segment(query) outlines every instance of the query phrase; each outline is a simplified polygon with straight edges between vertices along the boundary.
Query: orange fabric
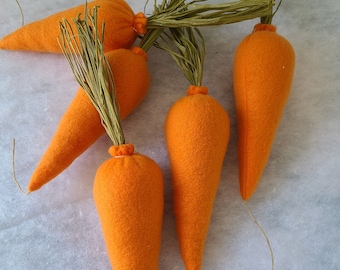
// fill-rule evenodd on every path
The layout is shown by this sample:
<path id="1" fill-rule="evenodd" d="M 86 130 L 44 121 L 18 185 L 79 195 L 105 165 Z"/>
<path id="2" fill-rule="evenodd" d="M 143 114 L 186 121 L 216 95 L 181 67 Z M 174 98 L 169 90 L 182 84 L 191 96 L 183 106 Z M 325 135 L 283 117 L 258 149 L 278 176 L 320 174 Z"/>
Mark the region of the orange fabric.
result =
<path id="1" fill-rule="evenodd" d="M 155 162 L 148 157 L 138 154 L 131 154 L 121 157 L 112 157 L 101 165 L 98 170 L 95 179 L 93 191 L 94 199 L 100 220 L 108 254 L 113 269 L 126 270 L 154 270 L 158 269 L 158 264 L 161 241 L 162 223 L 164 203 L 164 188 L 163 178 L 161 170 Z"/>
<path id="2" fill-rule="evenodd" d="M 74 159 L 84 152 L 89 146 L 95 142 L 97 138 L 104 134 L 105 130 L 100 124 L 100 116 L 83 89 L 80 89 L 64 114 L 46 152 L 45 152 L 32 176 L 28 185 L 28 191 L 31 192 L 36 190 L 55 177 L 72 163 Z"/>
<path id="3" fill-rule="evenodd" d="M 101 123 L 100 116 L 83 89 L 80 88 L 71 104 L 63 116 L 54 135 L 50 144 L 41 159 L 30 180 L 28 187 L 29 192 L 35 191 L 58 175 L 65 169 L 79 156 L 97 140 L 105 131 Z M 150 83 L 150 76 L 146 60 L 147 58 L 144 51 L 137 47 L 131 50 L 123 49 L 115 50 L 107 53 L 107 58 L 111 66 L 114 76 L 118 104 L 119 104 L 121 118 L 123 119 L 128 115 L 140 104 L 147 93 Z"/>
<path id="4" fill-rule="evenodd" d="M 241 195 L 244 200 L 248 200 L 256 190 L 262 174 L 268 160 L 276 131 L 278 127 L 285 105 L 289 95 L 293 77 L 295 61 L 295 56 L 294 51 L 290 43 L 283 37 L 276 33 L 276 27 L 272 25 L 259 24 L 255 26 L 253 33 L 247 36 L 239 45 L 236 51 L 234 62 L 234 89 L 238 126 L 238 139 L 239 173 L 240 189 Z"/>
<path id="5" fill-rule="evenodd" d="M 189 86 L 189 87 L 187 91 L 187 95 L 202 94 L 208 94 L 208 88 L 204 86 L 196 86 L 193 85 Z"/>
<path id="6" fill-rule="evenodd" d="M 6 36 L 0 41 L 0 49 L 15 50 L 20 50 L 57 53 L 62 53 L 56 38 L 60 36 L 59 23 L 65 17 L 72 25 L 72 19 L 75 18 L 80 12 L 84 17 L 84 10 L 85 4 L 66 10 L 62 11 L 50 16 L 26 25 Z M 98 24 L 99 32 L 101 32 L 103 20 L 105 23 L 105 29 L 104 47 L 105 51 L 121 48 L 129 48 L 134 42 L 137 36 L 134 24 L 134 14 L 128 4 L 123 0 L 117 0 L 113 1 L 109 0 L 98 0 L 87 3 L 90 10 L 94 5 L 98 5 Z"/>
<path id="7" fill-rule="evenodd" d="M 191 94 L 177 100 L 169 111 L 166 119 L 165 128 L 166 142 L 168 150 L 171 168 L 174 197 L 174 209 L 176 220 L 176 227 L 183 259 L 187 270 L 201 269 L 204 245 L 209 225 L 216 193 L 219 185 L 221 171 L 228 144 L 230 131 L 230 124 L 228 114 L 216 100 L 207 94 Z M 207 88 L 202 87 L 196 91 L 202 91 Z"/>
<path id="8" fill-rule="evenodd" d="M 140 12 L 136 14 L 134 20 L 134 26 L 137 33 L 142 35 L 146 34 L 147 30 L 146 26 L 147 24 L 147 19 L 144 13 Z"/>
<path id="9" fill-rule="evenodd" d="M 122 145 L 114 145 L 109 148 L 109 154 L 113 157 L 125 156 L 132 155 L 134 152 L 134 145 L 130 144 L 126 144 Z"/>
<path id="10" fill-rule="evenodd" d="M 112 51 L 107 54 L 108 60 L 113 71 L 118 103 L 120 111 L 121 118 L 125 118 L 129 114 L 142 102 L 146 95 L 150 86 L 151 78 L 147 62 L 147 55 L 144 50 L 136 46 L 129 50 L 127 49 L 121 49 Z"/>

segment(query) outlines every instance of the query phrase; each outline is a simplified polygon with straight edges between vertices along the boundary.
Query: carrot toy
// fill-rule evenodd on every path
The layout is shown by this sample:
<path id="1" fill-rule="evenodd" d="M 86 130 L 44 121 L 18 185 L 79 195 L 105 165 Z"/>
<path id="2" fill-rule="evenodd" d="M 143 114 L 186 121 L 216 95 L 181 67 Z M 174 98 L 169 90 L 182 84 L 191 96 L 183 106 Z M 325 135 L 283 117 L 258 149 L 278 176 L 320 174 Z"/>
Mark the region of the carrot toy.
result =
<path id="1" fill-rule="evenodd" d="M 107 33 L 104 45 L 105 51 L 109 51 L 113 49 L 122 48 L 129 48 L 135 40 L 138 34 L 144 34 L 146 30 L 145 25 L 146 21 L 143 14 L 139 14 L 135 15 L 128 4 L 123 0 L 96 0 L 88 3 L 88 7 L 91 8 L 95 5 L 101 6 L 98 12 L 99 31 L 102 32 L 102 22 L 105 22 L 106 28 L 111 29 Z M 57 40 L 59 33 L 58 22 L 65 18 L 69 20 L 75 17 L 84 10 L 85 4 L 84 4 L 62 11 L 42 19 L 23 26 L 17 30 L 2 38 L 0 42 L 0 49 L 20 50 L 46 52 L 61 53 Z"/>
<path id="2" fill-rule="evenodd" d="M 204 247 L 216 194 L 220 179 L 221 171 L 228 144 L 230 129 L 229 116 L 216 99 L 208 95 L 208 88 L 201 85 L 203 72 L 204 45 L 201 50 L 195 40 L 194 31 L 190 28 L 170 29 L 172 36 L 170 40 L 179 48 L 179 53 L 173 52 L 171 48 L 162 47 L 170 52 L 182 69 L 191 84 L 185 96 L 176 101 L 169 111 L 165 123 L 165 129 L 166 143 L 170 161 L 173 189 L 174 210 L 176 221 L 176 226 L 182 257 L 187 270 L 201 269 Z M 201 38 L 203 44 L 203 38 L 196 28 L 196 32 Z"/>
<path id="3" fill-rule="evenodd" d="M 28 185 L 28 192 L 35 191 L 58 175 L 65 169 L 100 137 L 105 133 L 99 114 L 82 88 L 79 88 L 73 100 L 59 122 L 58 127 L 50 143 L 33 174 Z M 135 47 L 131 49 L 120 49 L 111 51 L 106 54 L 107 58 L 115 77 L 116 98 L 119 105 L 120 115 L 122 120 L 128 115 L 141 103 L 148 91 L 150 83 L 150 75 L 147 63 L 147 56 L 144 50 L 139 47 Z"/>
<path id="4" fill-rule="evenodd" d="M 160 250 L 163 209 L 164 200 L 163 195 L 163 179 L 161 171 L 158 165 L 148 157 L 134 152 L 134 146 L 125 142 L 124 134 L 122 128 L 119 115 L 119 111 L 114 89 L 115 85 L 110 65 L 103 52 L 102 44 L 97 32 L 96 15 L 86 14 L 84 22 L 78 18 L 74 23 L 80 36 L 79 41 L 74 39 L 67 24 L 62 28 L 62 34 L 65 38 L 62 41 L 63 52 L 68 60 L 78 82 L 88 95 L 100 115 L 103 125 L 114 145 L 108 150 L 112 157 L 100 166 L 96 174 L 93 191 L 94 199 L 102 227 L 108 254 L 113 269 L 124 270 L 149 270 L 158 269 L 158 259 Z"/>
<path id="5" fill-rule="evenodd" d="M 295 60 L 295 56 L 294 51 L 290 43 L 276 32 L 276 27 L 270 23 L 274 13 L 271 15 L 264 18 L 260 24 L 255 25 L 253 32 L 244 38 L 237 48 L 234 59 L 234 89 L 238 126 L 238 139 L 239 173 L 240 189 L 241 195 L 244 200 L 249 200 L 255 191 L 257 187 L 264 169 L 268 160 L 276 132 L 286 103 L 289 95 L 293 77 Z"/>

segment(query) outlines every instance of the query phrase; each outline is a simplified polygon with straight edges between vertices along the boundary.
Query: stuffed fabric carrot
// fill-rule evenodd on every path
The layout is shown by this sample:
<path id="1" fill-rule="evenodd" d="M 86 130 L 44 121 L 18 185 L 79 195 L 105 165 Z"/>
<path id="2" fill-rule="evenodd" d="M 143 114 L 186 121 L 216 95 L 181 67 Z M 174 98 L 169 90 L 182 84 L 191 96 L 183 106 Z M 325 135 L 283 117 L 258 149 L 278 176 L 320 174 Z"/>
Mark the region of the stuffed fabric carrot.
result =
<path id="1" fill-rule="evenodd" d="M 97 140 L 105 131 L 101 123 L 100 116 L 87 95 L 82 88 L 80 88 L 66 112 L 64 114 L 54 135 L 50 144 L 41 159 L 30 180 L 28 187 L 29 192 L 35 191 L 58 175 L 65 169 L 79 156 Z M 119 49 L 107 53 L 107 58 L 113 71 L 115 78 L 115 87 L 121 118 L 123 119 L 128 115 L 142 102 L 148 91 L 150 83 L 150 75 L 147 63 L 147 56 L 144 50 L 138 47 L 135 47 L 130 50 L 126 49 Z"/>
<path id="2" fill-rule="evenodd" d="M 283 37 L 277 34 L 275 25 L 270 24 L 256 24 L 253 33 L 247 36 L 238 46 L 235 54 L 234 63 L 234 92 L 236 105 L 238 126 L 238 141 L 239 173 L 240 189 L 241 195 L 244 200 L 249 200 L 255 191 L 259 183 L 260 179 L 269 157 L 275 134 L 277 129 L 286 103 L 289 95 L 293 77 L 295 60 L 295 56 L 294 51 L 290 43 Z"/>
<path id="3" fill-rule="evenodd" d="M 91 8 L 97 4 L 100 8 L 98 9 L 99 31 L 101 33 L 102 22 L 105 22 L 105 28 L 108 29 L 104 45 L 105 51 L 121 48 L 129 48 L 134 42 L 138 34 L 144 34 L 146 30 L 146 19 L 142 13 L 135 15 L 128 4 L 123 0 L 97 0 L 88 3 L 88 7 Z M 85 4 L 63 11 L 37 21 L 33 22 L 22 27 L 10 34 L 4 37 L 0 41 L 0 49 L 13 50 L 19 50 L 45 52 L 62 53 L 57 41 L 59 33 L 58 23 L 64 18 L 69 20 L 84 12 Z"/>
<path id="4" fill-rule="evenodd" d="M 158 269 L 158 261 L 160 249 L 164 197 L 163 177 L 160 169 L 154 161 L 147 157 L 139 154 L 133 153 L 133 146 L 130 144 L 111 147 L 109 151 L 112 157 L 101 165 L 96 174 L 93 191 L 94 199 L 100 219 L 109 258 L 114 269 L 139 270 L 154 270 Z"/>
<path id="5" fill-rule="evenodd" d="M 165 134 L 171 169 L 173 192 L 174 210 L 176 221 L 176 228 L 182 257 L 187 270 L 197 270 L 202 268 L 204 247 L 207 235 L 216 194 L 219 185 L 222 167 L 228 144 L 230 132 L 230 123 L 228 114 L 216 99 L 208 95 L 208 88 L 201 85 L 203 73 L 204 59 L 204 40 L 198 29 L 187 28 L 183 29 L 170 29 L 171 35 L 163 34 L 163 41 L 167 37 L 172 44 L 162 48 L 168 51 L 176 61 L 191 84 L 186 95 L 175 102 L 168 112 L 165 124 Z M 196 43 L 196 34 L 201 40 L 202 44 Z M 178 52 L 171 50 L 174 46 L 178 48 Z"/>
<path id="6" fill-rule="evenodd" d="M 176 227 L 182 255 L 187 270 L 201 269 L 205 241 L 208 230 L 214 202 L 220 180 L 220 176 L 224 158 L 227 148 L 230 130 L 229 118 L 226 112 L 216 100 L 207 94 L 207 88 L 203 87 L 191 86 L 186 96 L 176 101 L 169 111 L 166 120 L 165 126 L 166 142 L 169 155 L 172 176 L 174 204 L 174 209 L 176 220 Z"/>
<path id="7" fill-rule="evenodd" d="M 94 199 L 102 227 L 108 254 L 113 269 L 126 270 L 158 270 L 158 259 L 160 250 L 164 197 L 163 177 L 159 166 L 151 159 L 143 155 L 134 153 L 134 148 L 132 144 L 126 144 L 120 118 L 115 92 L 115 80 L 108 61 L 103 52 L 102 44 L 96 32 L 91 30 L 97 28 L 96 17 L 89 14 L 85 21 L 78 19 L 74 22 L 80 35 L 79 42 L 82 49 L 85 53 L 74 54 L 70 31 L 67 27 L 63 33 L 67 38 L 63 39 L 64 53 L 70 64 L 78 82 L 88 94 L 92 102 L 100 115 L 103 125 L 114 145 L 108 150 L 112 157 L 99 167 L 95 179 L 93 191 Z M 93 68 L 84 69 L 84 66 Z"/>

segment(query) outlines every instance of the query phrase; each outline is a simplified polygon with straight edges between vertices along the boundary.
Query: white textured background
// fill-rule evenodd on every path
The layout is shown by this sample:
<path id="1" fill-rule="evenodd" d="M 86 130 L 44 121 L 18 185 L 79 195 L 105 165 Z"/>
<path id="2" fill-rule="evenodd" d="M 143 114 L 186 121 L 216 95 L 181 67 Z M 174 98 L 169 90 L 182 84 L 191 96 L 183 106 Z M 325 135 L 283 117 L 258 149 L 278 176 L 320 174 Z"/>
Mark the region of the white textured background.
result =
<path id="1" fill-rule="evenodd" d="M 256 193 L 249 202 L 251 210 L 268 235 L 274 252 L 276 270 L 340 269 L 340 77 L 340 2 L 336 0 L 285 0 L 274 20 L 279 32 L 291 42 L 296 52 L 296 71 L 290 98 L 280 125 L 268 164 Z M 58 55 L 9 51 L 0 51 L 0 269 L 10 270 L 73 269 L 105 270 L 110 268 L 92 195 L 93 178 L 97 167 L 108 158 L 107 150 L 111 142 L 104 136 L 58 177 L 40 190 L 28 196 L 21 195 L 13 181 L 11 165 L 12 139 L 16 137 L 16 171 L 19 182 L 25 187 L 33 170 L 47 146 L 63 113 L 75 94 L 77 85 L 63 56 Z M 265 239 L 248 215 L 239 194 L 237 154 L 236 148 L 237 138 L 232 78 L 232 65 L 235 48 L 245 35 L 251 32 L 256 20 L 236 24 L 202 29 L 207 47 L 204 83 L 227 110 L 231 118 L 231 138 L 221 177 L 205 251 L 203 269 L 260 270 L 271 269 L 271 258 Z M 165 180 L 165 208 L 162 247 L 160 261 L 160 270 L 184 269 L 179 253 L 172 210 L 172 195 L 169 166 L 163 132 L 164 119 L 171 104 L 185 93 L 188 84 L 170 57 L 157 49 L 150 49 L 149 54 L 149 65 L 153 78 L 149 94 L 140 107 L 123 122 L 127 139 L 135 144 L 137 150 L 153 158 L 163 169 Z M 61 10 L 83 3 L 83 0 L 20 0 L 27 24 Z M 2 0 L 0 11 L 0 38 L 21 26 L 20 12 L 14 0 Z M 128 0 L 134 12 L 143 11 L 144 1 Z"/>

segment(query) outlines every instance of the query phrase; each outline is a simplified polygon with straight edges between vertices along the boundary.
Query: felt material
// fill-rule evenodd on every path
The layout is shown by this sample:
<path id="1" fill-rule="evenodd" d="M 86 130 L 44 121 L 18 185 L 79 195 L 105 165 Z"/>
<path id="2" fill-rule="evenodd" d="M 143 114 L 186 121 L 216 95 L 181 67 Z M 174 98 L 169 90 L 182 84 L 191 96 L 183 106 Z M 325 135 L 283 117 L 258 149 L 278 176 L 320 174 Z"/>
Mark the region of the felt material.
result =
<path id="1" fill-rule="evenodd" d="M 340 56 L 340 0 L 319 1 L 300 0 L 296 1 L 283 1 L 274 19 L 278 32 L 290 41 L 296 52 L 296 63 L 292 89 L 276 134 L 270 157 L 258 188 L 247 204 L 267 234 L 272 245 L 275 261 L 275 270 L 340 270 L 340 264 L 340 165 L 340 66 L 339 62 Z M 25 187 L 60 119 L 75 94 L 77 86 L 63 55 L 27 53 L 0 50 L 0 254 L 1 270 L 111 270 L 100 226 L 92 196 L 93 179 L 100 162 L 106 159 L 110 141 L 106 136 L 102 137 L 55 180 L 39 191 L 26 196 L 20 193 L 12 180 L 12 139 L 16 138 L 15 165 L 18 181 Z M 237 151 L 237 131 L 232 76 L 234 53 L 237 45 L 251 31 L 258 20 L 252 20 L 226 26 L 199 28 L 207 42 L 203 83 L 208 86 L 210 95 L 217 99 L 230 115 L 231 133 L 205 246 L 202 270 L 271 270 L 271 259 L 266 241 L 245 210 L 239 191 Z M 148 63 L 152 76 L 152 84 L 147 96 L 135 112 L 123 121 L 124 131 L 129 142 L 133 142 L 138 152 L 148 155 L 161 166 L 165 180 L 165 205 L 159 270 L 184 270 L 175 229 L 175 220 L 173 212 L 171 178 L 163 128 L 167 111 L 177 98 L 185 94 L 187 82 L 171 57 L 161 50 L 151 48 L 148 52 Z M 24 12 L 26 22 L 38 19 L 45 14 L 51 13 L 84 3 L 84 0 L 19 0 Z M 0 18 L 0 38 L 20 26 L 20 13 L 15 1 L 1 1 Z M 146 1 L 127 0 L 134 11 L 142 11 Z M 151 14 L 154 2 L 149 0 L 145 14 Z"/>
<path id="2" fill-rule="evenodd" d="M 295 59 L 294 51 L 290 43 L 283 37 L 276 33 L 276 27 L 272 25 L 257 24 L 254 28 L 253 33 L 244 38 L 237 48 L 234 61 L 234 92 L 237 112 L 238 134 L 239 176 L 241 196 L 244 200 L 248 200 L 255 191 L 268 160 L 276 131 L 278 127 L 283 111 L 289 95 L 293 78 Z"/>
<path id="3" fill-rule="evenodd" d="M 57 129 L 46 151 L 42 157 L 30 180 L 28 187 L 28 191 L 35 191 L 58 175 L 65 169 L 79 156 L 97 140 L 105 131 L 101 123 L 101 120 L 97 111 L 88 97 L 84 90 L 80 88 L 71 104 L 61 119 Z M 119 107 L 121 120 L 128 115 L 140 104 L 147 93 L 150 83 L 150 76 L 147 64 L 147 57 L 145 52 L 139 47 L 135 47 L 130 50 L 126 49 L 120 49 L 112 51 L 106 54 L 114 75 L 115 84 L 117 99 Z"/>
<path id="4" fill-rule="evenodd" d="M 58 43 L 57 38 L 60 34 L 59 27 L 59 23 L 65 17 L 70 23 L 74 30 L 72 19 L 77 17 L 80 12 L 83 18 L 85 4 L 84 4 L 57 13 L 37 21 L 27 24 L 6 36 L 0 41 L 0 49 L 33 51 L 42 52 L 60 53 L 62 52 Z M 138 15 L 137 19 L 138 27 L 134 27 L 134 14 L 128 4 L 123 0 L 98 0 L 87 3 L 90 10 L 95 5 L 99 6 L 98 11 L 98 20 L 99 32 L 102 32 L 102 22 L 105 22 L 105 29 L 104 47 L 105 51 L 121 48 L 129 48 L 133 43 L 137 36 L 136 28 L 143 30 L 143 22 Z"/>
<path id="5" fill-rule="evenodd" d="M 198 86 L 193 85 L 189 86 L 189 87 L 187 91 L 187 95 L 190 96 L 188 95 L 201 94 L 206 94 L 204 95 L 208 94 L 208 88 L 204 86 Z"/>
<path id="6" fill-rule="evenodd" d="M 54 178 L 70 165 L 74 160 L 74 159 L 80 155 L 102 135 L 105 133 L 98 113 L 88 97 L 84 90 L 80 88 L 77 92 L 75 97 L 64 114 L 60 121 L 57 129 L 48 147 L 32 175 L 27 188 L 29 192 L 35 191 Z"/>
<path id="7" fill-rule="evenodd" d="M 142 35 L 146 34 L 147 30 L 146 26 L 147 24 L 147 19 L 144 13 L 140 12 L 136 14 L 134 20 L 134 27 L 137 33 Z"/>
<path id="8" fill-rule="evenodd" d="M 93 190 L 94 199 L 100 220 L 108 254 L 113 269 L 126 270 L 157 270 L 160 251 L 163 213 L 164 203 L 164 188 L 163 178 L 161 170 L 155 162 L 146 156 L 138 154 L 133 154 L 129 146 L 117 151 L 116 147 L 108 151 L 114 156 L 102 164 L 99 168 L 96 175 Z"/>
<path id="9" fill-rule="evenodd" d="M 187 91 L 188 95 L 177 100 L 168 113 L 165 124 L 166 143 L 168 150 L 171 168 L 173 190 L 174 210 L 176 221 L 176 227 L 179 240 L 182 257 L 187 270 L 201 269 L 204 246 L 212 212 L 215 197 L 220 180 L 221 170 L 229 139 L 230 129 L 229 117 L 227 113 L 218 102 L 212 97 L 206 94 L 201 94 L 207 92 L 207 88 L 191 86 Z"/>
<path id="10" fill-rule="evenodd" d="M 139 47 L 136 46 L 131 49 L 120 49 L 112 51 L 108 53 L 108 60 L 113 71 L 117 97 L 119 107 L 120 115 L 123 119 L 133 111 L 143 100 L 147 94 L 151 83 L 151 77 L 147 61 L 147 55 L 145 51 Z"/>
<path id="11" fill-rule="evenodd" d="M 125 144 L 121 145 L 114 145 L 110 147 L 108 152 L 112 157 L 127 156 L 132 155 L 134 152 L 134 145 L 132 144 Z"/>

